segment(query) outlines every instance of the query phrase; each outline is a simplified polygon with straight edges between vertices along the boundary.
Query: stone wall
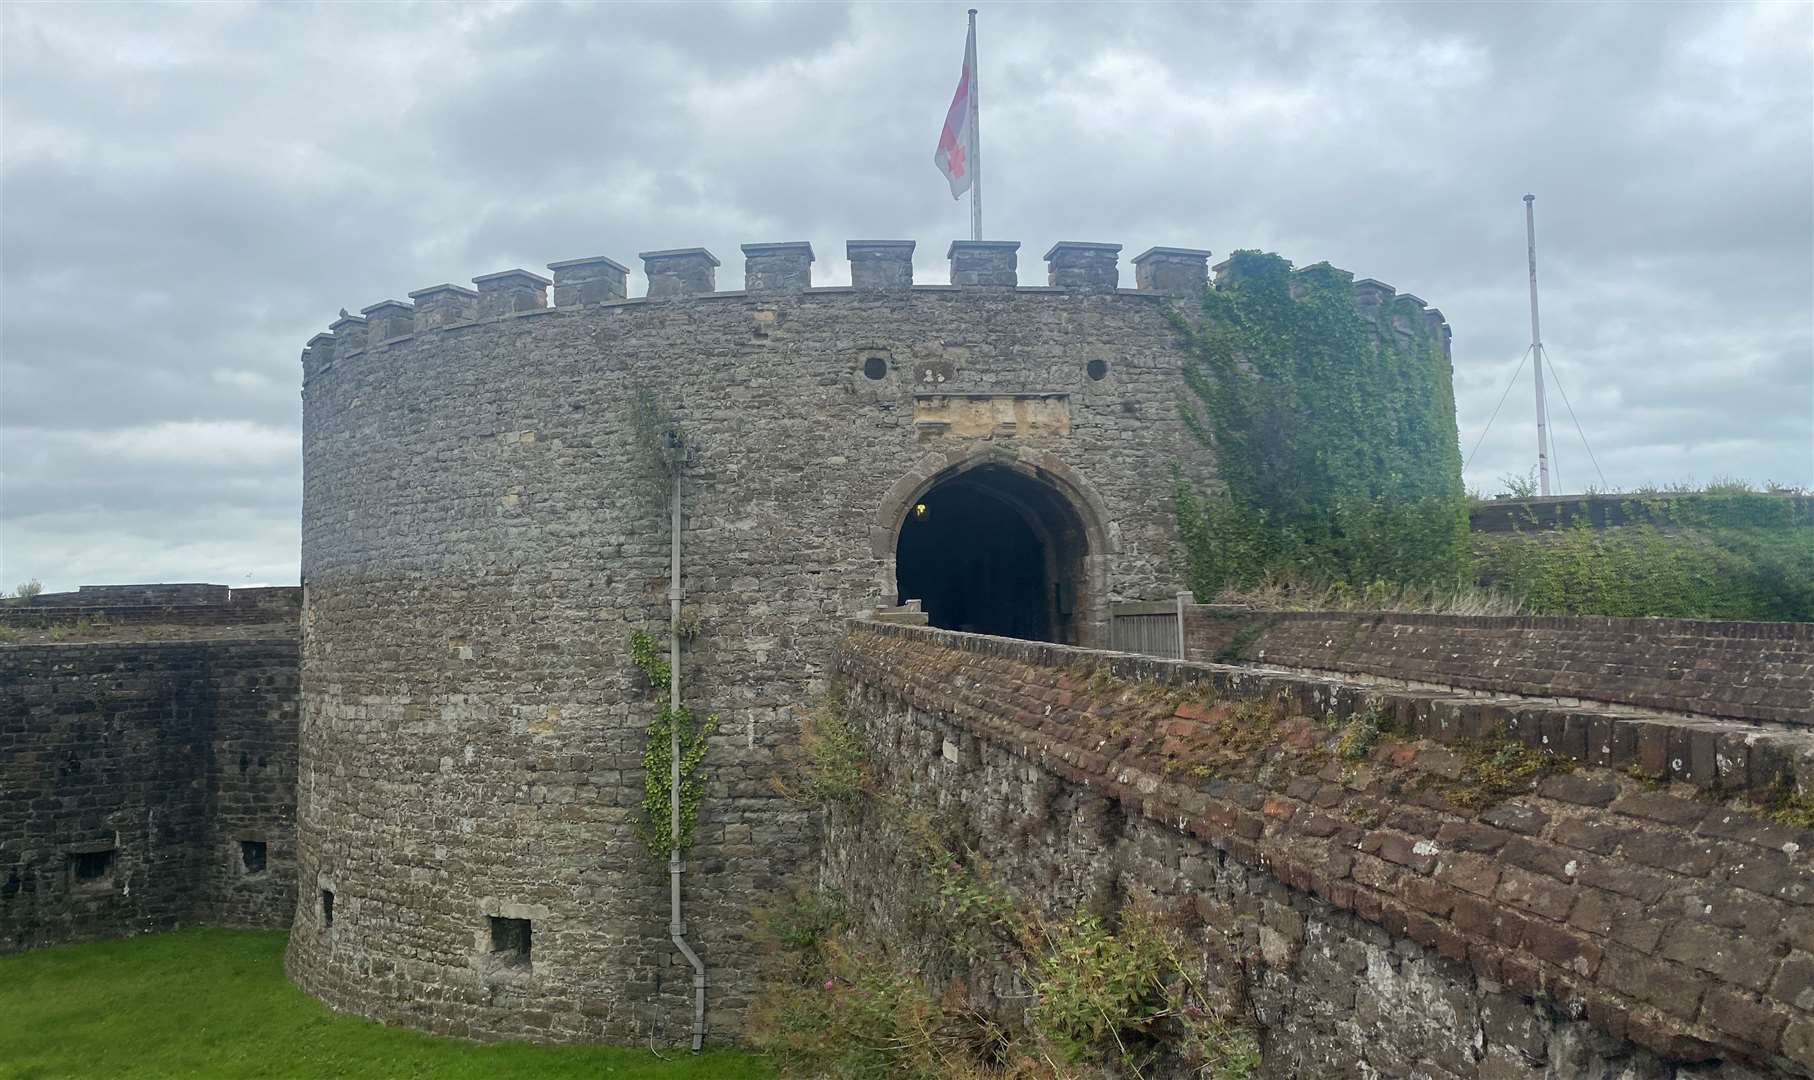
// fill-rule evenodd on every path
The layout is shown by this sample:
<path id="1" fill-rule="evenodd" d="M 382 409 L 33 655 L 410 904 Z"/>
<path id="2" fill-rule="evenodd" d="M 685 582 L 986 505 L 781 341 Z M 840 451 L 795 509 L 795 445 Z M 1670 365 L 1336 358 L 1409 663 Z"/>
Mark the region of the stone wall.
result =
<path id="1" fill-rule="evenodd" d="M 1474 699 L 977 637 L 899 625 L 854 623 L 837 658 L 880 791 L 912 806 L 962 816 L 977 839 L 979 861 L 1025 903 L 1056 911 L 1139 902 L 1194 914 L 1203 963 L 1242 985 L 1263 1030 L 1268 1073 L 1280 1076 L 1623 1078 L 1801 1076 L 1814 1064 L 1814 834 L 1775 823 L 1753 808 L 1762 777 L 1728 765 L 1726 790 L 1651 783 L 1594 763 L 1596 745 L 1652 741 L 1630 716 L 1552 710 L 1499 711 Z M 893 836 L 863 819 L 833 815 L 822 870 L 876 933 L 903 934 L 901 890 L 925 887 L 909 872 L 876 872 L 900 862 Z M 1805 775 L 1810 735 L 1781 734 L 1770 757 L 1779 776 Z M 1723 753 L 1744 749 L 1748 725 L 1680 724 L 1713 737 Z M 1491 771 L 1534 759 L 1544 767 L 1520 785 Z M 1355 718 L 1388 728 L 1376 743 L 1352 742 Z"/>
<path id="2" fill-rule="evenodd" d="M 40 593 L 27 600 L 31 606 L 68 607 L 141 606 L 173 606 L 178 605 L 219 606 L 228 604 L 231 590 L 228 586 L 199 583 L 158 583 L 152 584 L 96 585 L 80 586 L 76 592 Z"/>
<path id="3" fill-rule="evenodd" d="M 1573 617 L 1496 617 L 1326 611 L 1264 612 L 1200 604 L 1186 610 L 1188 658 L 1201 661 L 1232 659 L 1295 670 L 1336 672 L 1488 693 L 1578 699 L 1692 715 L 1796 725 L 1814 724 L 1814 624 Z"/>
<path id="4" fill-rule="evenodd" d="M 285 926 L 294 911 L 295 732 L 298 713 L 298 647 L 292 628 L 279 626 L 270 639 L 0 646 L 0 951 L 127 934 L 191 923 Z M 258 853 L 241 842 L 264 843 L 262 871 L 247 868 Z"/>
<path id="5" fill-rule="evenodd" d="M 1666 528 L 1672 524 L 1672 509 L 1678 505 L 1692 506 L 1706 497 L 1694 493 L 1662 494 L 1545 496 L 1515 499 L 1495 499 L 1469 506 L 1470 532 L 1480 534 L 1539 531 L 1579 525 L 1600 529 L 1629 524 L 1651 524 Z M 1793 507 L 1794 515 L 1806 526 L 1814 526 L 1814 497 L 1790 493 L 1768 493 L 1768 497 L 1777 498 Z"/>
<path id="6" fill-rule="evenodd" d="M 422 290 L 339 319 L 304 351 L 304 651 L 299 833 L 302 898 L 286 963 L 297 984 L 338 1007 L 395 1022 L 477 1037 L 613 1040 L 684 1037 L 690 1022 L 691 977 L 668 938 L 667 875 L 638 840 L 645 733 L 657 705 L 626 656 L 631 630 L 665 630 L 669 534 L 660 489 L 647 467 L 667 424 L 638 417 L 671 412 L 687 447 L 683 507 L 687 703 L 718 718 L 685 890 L 689 934 L 708 964 L 711 1038 L 734 1034 L 756 989 L 748 913 L 816 850 L 816 817 L 776 795 L 778 753 L 792 744 L 848 616 L 897 601 L 896 537 L 917 499 L 952 476 L 1010 475 L 1020 485 L 1016 514 L 1063 507 L 1039 522 L 1078 573 L 1049 594 L 1056 619 L 1086 643 L 1104 632 L 1109 600 L 1168 593 L 1183 576 L 1168 496 L 1174 464 L 1202 487 L 1215 478 L 1180 412 L 1183 358 L 1168 313 L 1207 288 L 1207 252 L 1160 248 L 1136 258 L 1140 289 L 1119 290 L 1116 245 L 1056 245 L 1042 287 L 1020 287 L 1016 243 L 953 244 L 951 285 L 912 285 L 911 242 L 852 241 L 852 287 L 813 288 L 810 245 L 749 245 L 743 292 L 714 292 L 719 259 L 697 247 L 643 252 L 649 295 L 626 299 L 626 267 L 606 257 L 550 263 L 553 280 L 516 270 Z M 501 963 L 486 929 L 493 918 L 529 919 L 534 945 L 525 963 Z M 1437 341 L 1442 318 L 1416 303 L 1417 317 L 1372 315 L 1382 334 Z"/>

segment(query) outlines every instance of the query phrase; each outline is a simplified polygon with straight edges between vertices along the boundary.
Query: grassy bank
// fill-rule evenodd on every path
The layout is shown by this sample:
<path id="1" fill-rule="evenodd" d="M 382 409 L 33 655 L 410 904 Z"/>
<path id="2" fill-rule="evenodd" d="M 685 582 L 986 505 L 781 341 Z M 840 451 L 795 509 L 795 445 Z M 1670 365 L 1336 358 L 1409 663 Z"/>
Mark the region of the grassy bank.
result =
<path id="1" fill-rule="evenodd" d="M 665 1060 L 641 1049 L 469 1043 L 423 1035 L 334 1014 L 287 982 L 280 969 L 285 934 L 259 931 L 188 930 L 0 957 L 0 1078 L 11 1080 L 106 1077 L 269 1078 L 372 1080 L 488 1080 L 577 1078 L 623 1080 L 689 1080 L 693 1078 L 766 1078 L 775 1075 L 762 1058 L 744 1053 L 676 1054 Z"/>

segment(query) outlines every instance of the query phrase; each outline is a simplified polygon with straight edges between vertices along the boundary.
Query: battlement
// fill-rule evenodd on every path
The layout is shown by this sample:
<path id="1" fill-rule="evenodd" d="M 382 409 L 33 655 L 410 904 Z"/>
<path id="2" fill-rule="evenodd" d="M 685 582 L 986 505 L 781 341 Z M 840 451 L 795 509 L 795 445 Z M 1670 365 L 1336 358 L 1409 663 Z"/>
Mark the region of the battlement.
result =
<path id="1" fill-rule="evenodd" d="M 518 267 L 473 278 L 474 289 L 445 282 L 408 293 L 411 303 L 388 299 L 340 317 L 308 341 L 302 355 L 305 382 L 343 358 L 404 338 L 492 320 L 617 305 L 743 297 L 775 297 L 857 293 L 869 297 L 917 291 L 976 291 L 980 294 L 1043 292 L 1131 296 L 1186 301 L 1207 291 L 1236 288 L 1258 270 L 1254 260 L 1278 258 L 1241 251 L 1211 268 L 1207 249 L 1155 246 L 1133 257 L 1135 288 L 1120 288 L 1120 244 L 1061 240 L 1045 252 L 1046 280 L 1041 286 L 1019 282 L 1018 241 L 953 241 L 947 250 L 948 284 L 915 284 L 913 269 L 914 240 L 851 240 L 846 246 L 851 286 L 814 287 L 814 249 L 804 241 L 743 244 L 745 288 L 722 292 L 716 285 L 719 258 L 701 246 L 640 252 L 648 287 L 643 297 L 628 296 L 629 267 L 604 255 L 547 263 L 552 279 Z M 1282 258 L 1294 299 L 1325 289 L 1350 289 L 1357 312 L 1381 331 L 1408 340 L 1425 333 L 1437 338 L 1447 356 L 1451 334 L 1442 314 L 1414 295 L 1321 261 L 1298 269 Z"/>

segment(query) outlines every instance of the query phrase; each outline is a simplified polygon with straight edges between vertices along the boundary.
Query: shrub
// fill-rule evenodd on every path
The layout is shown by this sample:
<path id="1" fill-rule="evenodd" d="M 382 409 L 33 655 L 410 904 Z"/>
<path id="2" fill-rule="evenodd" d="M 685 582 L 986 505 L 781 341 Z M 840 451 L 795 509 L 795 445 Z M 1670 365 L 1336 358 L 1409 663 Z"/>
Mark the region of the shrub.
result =
<path id="1" fill-rule="evenodd" d="M 1150 912 L 1135 907 L 1124 912 L 1119 926 L 1113 933 L 1091 914 L 1041 928 L 1043 947 L 1035 958 L 1029 979 L 1035 1002 L 1028 1016 L 1037 1031 L 1071 1062 L 1117 1063 L 1137 1072 L 1154 1057 L 1166 1053 L 1183 1058 L 1200 1075 L 1219 1080 L 1242 1080 L 1255 1074 L 1260 1062 L 1257 1043 L 1249 1032 L 1213 1014 L 1182 960 L 1173 937 Z"/>
<path id="2" fill-rule="evenodd" d="M 795 801 L 820 805 L 853 804 L 868 791 L 868 769 L 860 733 L 853 725 L 842 684 L 834 684 L 801 722 L 799 753 L 794 756 L 787 776 L 777 777 L 775 784 L 780 793 Z"/>
<path id="3" fill-rule="evenodd" d="M 1650 520 L 1595 530 L 1582 519 L 1571 527 L 1478 535 L 1472 541 L 1481 581 L 1519 595 L 1533 612 L 1543 614 L 1793 621 L 1814 621 L 1814 528 L 1791 500 L 1775 495 L 1723 489 L 1699 493 L 1631 497 L 1628 516 Z"/>
<path id="4" fill-rule="evenodd" d="M 12 593 L 0 596 L 0 602 L 6 602 L 23 604 L 43 592 L 43 585 L 36 579 L 32 579 L 16 586 Z"/>

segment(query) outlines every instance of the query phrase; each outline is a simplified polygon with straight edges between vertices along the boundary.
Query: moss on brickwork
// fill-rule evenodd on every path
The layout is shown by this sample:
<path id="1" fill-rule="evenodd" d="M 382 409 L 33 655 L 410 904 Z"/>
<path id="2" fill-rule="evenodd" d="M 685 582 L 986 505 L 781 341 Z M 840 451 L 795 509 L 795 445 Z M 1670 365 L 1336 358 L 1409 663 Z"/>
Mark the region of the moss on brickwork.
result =
<path id="1" fill-rule="evenodd" d="M 1455 805 L 1476 811 L 1486 809 L 1515 796 L 1530 793 L 1548 776 L 1574 771 L 1575 763 L 1558 755 L 1539 751 L 1505 737 L 1462 741 L 1456 748 L 1463 758 L 1463 774 L 1460 780 L 1443 785 L 1441 789 L 1445 797 Z"/>

